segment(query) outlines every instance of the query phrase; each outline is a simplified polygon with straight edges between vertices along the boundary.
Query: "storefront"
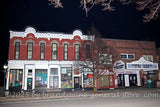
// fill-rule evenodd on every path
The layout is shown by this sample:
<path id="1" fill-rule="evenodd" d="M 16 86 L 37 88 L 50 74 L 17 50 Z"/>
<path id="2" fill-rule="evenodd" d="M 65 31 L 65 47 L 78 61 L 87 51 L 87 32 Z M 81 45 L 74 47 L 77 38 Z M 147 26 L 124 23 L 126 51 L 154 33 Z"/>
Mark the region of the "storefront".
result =
<path id="1" fill-rule="evenodd" d="M 118 80 L 118 86 L 120 87 L 124 87 L 141 86 L 146 86 L 147 84 L 147 80 L 152 80 L 154 81 L 159 78 L 157 76 L 158 65 L 159 64 L 155 63 L 145 60 L 142 56 L 138 61 L 134 61 L 130 63 L 126 63 L 126 67 L 125 68 L 125 64 L 124 62 L 120 60 L 115 62 L 114 66 L 113 68 L 116 73 Z"/>
<path id="2" fill-rule="evenodd" d="M 122 70 L 124 71 L 119 71 L 117 72 L 118 82 L 118 87 L 127 87 L 138 86 L 138 78 L 137 80 L 138 75 L 138 71 Z"/>
<path id="3" fill-rule="evenodd" d="M 115 83 L 114 72 L 111 70 L 104 70 L 99 72 L 102 72 L 99 74 L 101 74 L 100 78 L 97 79 L 97 88 L 100 89 L 110 89 L 115 88 Z"/>
<path id="4" fill-rule="evenodd" d="M 6 88 L 8 91 L 10 86 L 11 87 L 19 86 L 22 90 L 27 91 L 46 89 L 51 90 L 67 89 L 69 88 L 71 89 L 75 87 L 76 88 L 82 88 L 82 76 L 79 72 L 74 72 L 73 66 L 73 62 L 71 61 L 66 62 L 62 61 L 15 61 L 9 61 L 9 66 L 7 74 L 8 76 L 6 84 Z"/>
<path id="5" fill-rule="evenodd" d="M 93 72 L 89 71 L 89 69 L 88 68 L 84 68 L 83 77 L 83 88 L 88 89 L 92 89 L 93 87 Z"/>
<path id="6" fill-rule="evenodd" d="M 61 70 L 61 88 L 64 88 L 62 89 L 67 88 L 72 88 L 72 68 L 70 67 L 62 67 Z"/>
<path id="7" fill-rule="evenodd" d="M 46 87 L 47 89 L 47 69 L 36 69 L 35 72 L 35 88 Z"/>
<path id="8" fill-rule="evenodd" d="M 132 70 L 139 70 L 140 74 L 140 85 L 142 86 L 146 86 L 147 84 L 147 80 L 152 80 L 154 83 L 157 79 L 158 81 L 158 68 L 159 70 L 158 65 L 158 63 L 154 63 L 146 60 L 142 57 L 137 61 L 134 61 L 130 63 L 125 64 L 127 65 L 126 68 Z"/>
<path id="9" fill-rule="evenodd" d="M 72 76 L 73 80 L 73 85 L 74 89 L 81 89 L 82 87 L 82 83 L 83 85 L 82 80 L 82 73 L 80 69 L 81 68 L 73 68 L 73 78 Z"/>

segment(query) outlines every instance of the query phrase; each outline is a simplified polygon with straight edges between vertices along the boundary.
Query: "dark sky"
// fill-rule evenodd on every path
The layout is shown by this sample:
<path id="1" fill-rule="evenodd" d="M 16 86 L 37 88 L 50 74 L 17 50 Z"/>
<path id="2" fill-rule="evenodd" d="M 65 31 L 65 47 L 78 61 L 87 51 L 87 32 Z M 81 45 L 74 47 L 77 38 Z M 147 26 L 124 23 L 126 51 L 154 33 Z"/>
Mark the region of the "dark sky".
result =
<path id="1" fill-rule="evenodd" d="M 64 7 L 63 9 L 56 9 L 51 6 L 48 5 L 48 0 L 1 0 L 0 6 L 1 14 L 1 29 L 0 31 L 2 39 L 0 39 L 0 51 L 1 49 L 0 59 L 1 63 L 5 63 L 3 62 L 7 60 L 8 55 L 9 35 L 9 30 L 24 31 L 24 28 L 29 25 L 34 26 L 37 30 L 38 31 L 52 31 L 59 32 L 72 33 L 73 30 L 77 28 L 80 29 L 86 34 L 87 30 L 93 23 L 95 26 L 103 36 L 105 38 L 121 39 L 138 40 L 145 40 L 156 41 L 157 45 L 158 46 L 159 46 L 158 42 L 160 42 L 160 20 L 150 21 L 152 22 L 147 23 L 143 23 L 142 20 L 142 14 L 145 14 L 144 13 L 137 11 L 133 5 L 124 6 L 117 2 L 114 3 L 115 8 L 116 10 L 112 12 L 105 11 L 101 11 L 101 7 L 96 7 L 92 9 L 89 13 L 88 17 L 86 17 L 85 12 L 80 7 L 79 0 L 62 0 Z"/>

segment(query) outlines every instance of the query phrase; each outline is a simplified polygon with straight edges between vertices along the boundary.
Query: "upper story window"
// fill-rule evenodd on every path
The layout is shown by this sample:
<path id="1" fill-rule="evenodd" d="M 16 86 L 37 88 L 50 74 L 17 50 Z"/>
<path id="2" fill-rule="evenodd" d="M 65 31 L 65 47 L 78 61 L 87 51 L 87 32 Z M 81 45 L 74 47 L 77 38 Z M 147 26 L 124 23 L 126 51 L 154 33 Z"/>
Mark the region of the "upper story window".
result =
<path id="1" fill-rule="evenodd" d="M 75 60 L 80 60 L 80 45 L 79 44 L 75 44 Z"/>
<path id="2" fill-rule="evenodd" d="M 64 60 L 68 60 L 68 44 L 64 44 Z"/>
<path id="3" fill-rule="evenodd" d="M 86 58 L 89 59 L 90 57 L 90 44 L 86 44 Z"/>
<path id="4" fill-rule="evenodd" d="M 15 42 L 15 60 L 18 60 L 19 59 L 20 47 L 20 42 Z"/>
<path id="5" fill-rule="evenodd" d="M 57 44 L 56 43 L 52 43 L 52 60 L 57 60 Z"/>
<path id="6" fill-rule="evenodd" d="M 27 45 L 27 59 L 32 59 L 33 51 L 33 43 L 32 42 L 28 42 Z"/>
<path id="7" fill-rule="evenodd" d="M 102 65 L 108 64 L 112 64 L 112 55 L 106 54 L 103 54 L 99 55 L 99 64 Z"/>
<path id="8" fill-rule="evenodd" d="M 135 55 L 133 54 L 120 54 L 121 59 L 135 59 Z"/>
<path id="9" fill-rule="evenodd" d="M 40 43 L 40 59 L 43 60 L 44 60 L 45 56 L 45 43 Z"/>
<path id="10" fill-rule="evenodd" d="M 145 60 L 153 62 L 153 56 L 151 55 L 143 55 L 143 57 Z"/>

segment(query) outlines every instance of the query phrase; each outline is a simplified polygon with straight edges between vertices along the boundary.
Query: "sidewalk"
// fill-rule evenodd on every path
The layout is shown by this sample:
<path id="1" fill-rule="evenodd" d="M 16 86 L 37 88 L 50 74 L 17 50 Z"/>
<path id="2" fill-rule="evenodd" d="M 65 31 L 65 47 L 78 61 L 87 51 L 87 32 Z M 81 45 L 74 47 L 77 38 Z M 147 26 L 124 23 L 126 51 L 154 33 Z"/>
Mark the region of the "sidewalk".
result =
<path id="1" fill-rule="evenodd" d="M 110 97 L 114 95 L 114 96 L 117 95 L 119 97 L 123 95 L 123 96 L 126 95 L 134 96 L 135 95 L 139 95 L 139 97 L 140 97 L 148 93 L 152 94 L 156 95 L 154 94 L 159 95 L 155 97 L 159 98 L 160 98 L 160 88 L 143 88 L 139 87 L 137 88 L 124 88 L 114 89 L 108 90 L 110 89 L 102 90 L 97 90 L 97 94 L 96 92 L 94 95 L 93 90 L 83 90 L 67 91 L 58 91 L 52 92 L 40 93 L 24 92 L 11 95 L 9 95 L 5 97 L 0 97 L 0 102 L 20 101 L 31 100 L 35 100 L 52 99 L 69 98 L 73 98 L 90 97 Z M 154 97 L 156 96 L 152 96 Z"/>

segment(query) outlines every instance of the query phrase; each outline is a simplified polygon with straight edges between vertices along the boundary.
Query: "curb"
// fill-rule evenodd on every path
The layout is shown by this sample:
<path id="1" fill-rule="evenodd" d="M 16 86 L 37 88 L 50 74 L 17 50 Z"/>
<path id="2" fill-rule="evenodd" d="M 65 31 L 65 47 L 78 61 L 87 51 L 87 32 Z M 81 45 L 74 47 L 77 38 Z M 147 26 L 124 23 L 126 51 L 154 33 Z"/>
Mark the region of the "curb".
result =
<path id="1" fill-rule="evenodd" d="M 125 98 L 123 97 L 146 97 L 143 95 L 147 95 L 147 97 L 149 97 L 160 98 L 160 89 L 156 89 L 158 90 L 150 90 L 134 91 L 124 91 L 118 90 L 115 92 L 102 92 L 100 91 L 95 94 L 94 93 L 86 92 L 69 92 L 53 93 L 49 93 L 33 94 L 28 94 L 31 96 L 12 96 L 0 97 L 0 103 L 9 102 L 21 101 L 38 100 L 52 99 L 56 99 L 73 98 L 88 98 L 86 97 L 91 98 L 104 97 L 108 98 L 117 97 Z"/>

